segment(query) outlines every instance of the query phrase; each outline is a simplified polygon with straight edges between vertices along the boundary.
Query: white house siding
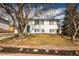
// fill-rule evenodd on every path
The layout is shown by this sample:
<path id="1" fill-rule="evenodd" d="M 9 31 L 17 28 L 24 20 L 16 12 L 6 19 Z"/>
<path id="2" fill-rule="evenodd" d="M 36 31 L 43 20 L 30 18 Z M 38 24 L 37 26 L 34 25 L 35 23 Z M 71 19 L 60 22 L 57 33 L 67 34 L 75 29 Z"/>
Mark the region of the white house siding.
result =
<path id="1" fill-rule="evenodd" d="M 9 29 L 9 25 L 2 23 L 0 23 L 0 28 L 4 30 L 8 30 Z"/>
<path id="2" fill-rule="evenodd" d="M 57 34 L 58 26 L 56 21 L 52 21 L 55 23 L 51 25 L 49 24 L 49 20 L 44 20 L 44 25 L 40 24 L 35 25 L 35 20 L 31 20 L 33 21 L 30 21 L 28 25 L 30 25 L 30 32 L 33 33 L 48 33 L 53 34 Z M 39 32 L 35 32 L 35 29 L 40 29 L 40 31 Z M 54 29 L 54 32 L 50 32 L 50 29 Z M 26 33 L 27 31 L 27 25 L 26 27 Z M 42 29 L 44 29 L 44 32 L 42 32 Z"/>

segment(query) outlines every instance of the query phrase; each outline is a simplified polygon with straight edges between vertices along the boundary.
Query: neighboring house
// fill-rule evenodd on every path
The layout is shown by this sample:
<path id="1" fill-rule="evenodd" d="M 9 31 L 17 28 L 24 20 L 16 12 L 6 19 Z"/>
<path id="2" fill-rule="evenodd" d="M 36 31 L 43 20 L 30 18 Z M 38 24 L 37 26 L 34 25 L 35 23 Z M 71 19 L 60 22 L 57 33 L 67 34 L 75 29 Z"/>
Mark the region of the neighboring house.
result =
<path id="1" fill-rule="evenodd" d="M 2 18 L 0 18 L 0 32 L 14 32 L 14 28 L 11 26 L 10 25 L 10 21 L 6 20 Z"/>
<path id="2" fill-rule="evenodd" d="M 56 34 L 61 34 L 61 30 L 60 23 L 59 19 L 53 19 L 55 20 L 51 19 L 31 19 L 33 20 L 28 20 L 28 24 L 26 26 L 25 30 L 24 30 L 27 34 L 27 32 L 30 33 L 43 33 Z"/>

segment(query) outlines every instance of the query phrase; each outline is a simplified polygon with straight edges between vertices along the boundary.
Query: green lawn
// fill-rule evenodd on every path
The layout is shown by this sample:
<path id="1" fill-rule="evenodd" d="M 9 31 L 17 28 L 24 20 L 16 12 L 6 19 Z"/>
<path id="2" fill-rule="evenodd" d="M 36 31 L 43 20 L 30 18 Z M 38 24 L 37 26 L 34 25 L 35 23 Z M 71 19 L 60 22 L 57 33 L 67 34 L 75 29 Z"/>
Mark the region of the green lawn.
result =
<path id="1" fill-rule="evenodd" d="M 71 41 L 69 37 L 59 35 L 45 34 L 34 34 L 30 36 L 29 36 L 24 39 L 17 39 L 19 38 L 15 39 L 8 39 L 2 40 L 1 39 L 0 44 L 11 44 L 24 45 L 50 45 L 63 46 L 70 46 L 79 45 L 75 43 L 72 42 L 74 41 Z"/>

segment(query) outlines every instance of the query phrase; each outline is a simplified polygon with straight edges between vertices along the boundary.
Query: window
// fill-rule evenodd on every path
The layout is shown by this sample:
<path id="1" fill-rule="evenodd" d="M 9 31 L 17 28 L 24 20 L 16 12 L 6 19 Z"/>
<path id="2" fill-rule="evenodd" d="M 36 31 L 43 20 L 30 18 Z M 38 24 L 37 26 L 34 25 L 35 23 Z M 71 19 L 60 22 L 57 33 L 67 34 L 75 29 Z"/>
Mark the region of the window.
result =
<path id="1" fill-rule="evenodd" d="M 35 20 L 35 24 L 39 24 L 39 20 Z"/>
<path id="2" fill-rule="evenodd" d="M 57 29 L 57 33 L 59 33 L 59 29 Z"/>
<path id="3" fill-rule="evenodd" d="M 36 33 L 36 28 L 35 31 Z"/>
<path id="4" fill-rule="evenodd" d="M 35 29 L 35 32 L 44 32 L 44 29 Z"/>
<path id="5" fill-rule="evenodd" d="M 49 25 L 53 25 L 54 23 L 54 21 L 50 20 L 49 21 Z"/>
<path id="6" fill-rule="evenodd" d="M 30 27 L 31 26 L 27 25 L 27 32 L 30 32 Z"/>
<path id="7" fill-rule="evenodd" d="M 55 31 L 55 29 L 51 29 L 48 31 L 53 32 Z"/>
<path id="8" fill-rule="evenodd" d="M 40 20 L 39 22 L 39 20 L 35 20 L 35 24 L 40 24 L 44 25 L 44 20 Z"/>
<path id="9" fill-rule="evenodd" d="M 42 32 L 44 32 L 44 29 L 42 29 Z"/>
<path id="10" fill-rule="evenodd" d="M 39 29 L 35 29 L 35 32 L 39 32 L 41 30 Z"/>
<path id="11" fill-rule="evenodd" d="M 44 25 L 44 20 L 42 20 L 41 19 L 40 24 Z"/>

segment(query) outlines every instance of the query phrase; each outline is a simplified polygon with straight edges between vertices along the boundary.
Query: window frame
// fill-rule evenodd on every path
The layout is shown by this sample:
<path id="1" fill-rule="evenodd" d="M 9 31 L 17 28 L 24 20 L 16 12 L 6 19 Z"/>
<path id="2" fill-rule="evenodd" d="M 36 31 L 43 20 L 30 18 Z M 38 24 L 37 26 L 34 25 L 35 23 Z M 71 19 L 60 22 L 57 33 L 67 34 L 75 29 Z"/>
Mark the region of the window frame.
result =
<path id="1" fill-rule="evenodd" d="M 44 20 L 41 20 L 39 23 L 43 25 L 44 25 Z"/>
<path id="2" fill-rule="evenodd" d="M 50 32 L 53 32 L 57 29 L 49 29 Z"/>
<path id="3" fill-rule="evenodd" d="M 44 33 L 44 29 L 42 29 L 43 34 Z"/>
<path id="4" fill-rule="evenodd" d="M 54 25 L 54 21 L 50 20 L 49 21 L 49 25 Z"/>
<path id="5" fill-rule="evenodd" d="M 39 20 L 35 20 L 35 25 L 38 24 L 39 24 Z"/>
<path id="6" fill-rule="evenodd" d="M 35 29 L 34 33 L 35 32 L 40 32 L 40 29 Z"/>

